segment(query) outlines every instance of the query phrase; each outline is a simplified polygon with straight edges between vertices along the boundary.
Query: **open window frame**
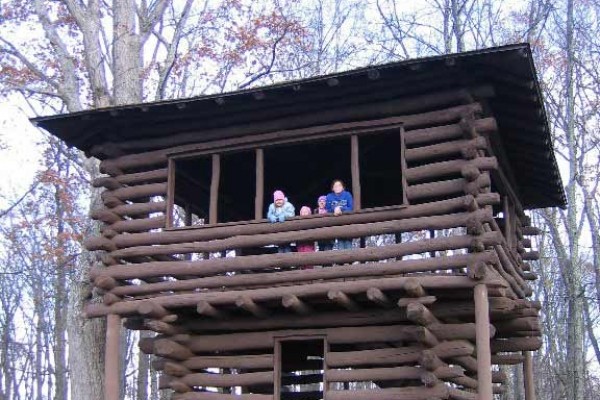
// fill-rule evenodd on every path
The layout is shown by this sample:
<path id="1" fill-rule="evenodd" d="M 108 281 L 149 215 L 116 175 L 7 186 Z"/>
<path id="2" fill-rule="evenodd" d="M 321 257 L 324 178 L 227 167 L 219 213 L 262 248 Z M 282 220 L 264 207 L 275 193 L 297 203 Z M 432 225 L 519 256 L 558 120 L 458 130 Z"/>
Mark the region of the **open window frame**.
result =
<path id="1" fill-rule="evenodd" d="M 206 228 L 210 227 L 256 223 L 264 223 L 265 206 L 265 152 L 278 146 L 290 146 L 305 143 L 314 143 L 337 139 L 347 139 L 350 143 L 350 170 L 351 182 L 349 186 L 354 198 L 354 212 L 373 212 L 408 206 L 407 191 L 404 130 L 403 122 L 385 120 L 364 121 L 321 126 L 281 132 L 275 132 L 239 138 L 233 138 L 187 146 L 185 150 L 168 153 L 168 179 L 166 219 L 165 230 Z M 385 133 L 397 135 L 399 142 L 398 156 L 399 170 L 398 183 L 401 189 L 401 196 L 397 204 L 365 208 L 361 205 L 363 197 L 361 184 L 360 139 L 375 135 L 380 135 Z M 219 222 L 219 190 L 221 182 L 222 159 L 229 154 L 241 151 L 250 151 L 254 153 L 254 218 L 236 221 Z M 174 226 L 174 212 L 177 205 L 175 198 L 177 174 L 177 162 L 201 157 L 210 158 L 211 163 L 209 203 L 207 215 L 202 219 L 203 224 L 179 226 Z M 193 218 L 183 217 L 190 222 Z"/>

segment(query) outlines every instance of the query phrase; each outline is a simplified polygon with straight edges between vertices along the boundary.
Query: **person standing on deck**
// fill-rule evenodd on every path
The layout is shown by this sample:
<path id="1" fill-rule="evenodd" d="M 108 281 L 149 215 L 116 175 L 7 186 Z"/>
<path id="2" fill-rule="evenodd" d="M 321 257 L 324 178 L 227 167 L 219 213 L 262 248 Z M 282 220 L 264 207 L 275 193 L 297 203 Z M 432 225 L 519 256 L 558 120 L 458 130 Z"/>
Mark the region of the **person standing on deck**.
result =
<path id="1" fill-rule="evenodd" d="M 338 216 L 348 212 L 353 212 L 353 198 L 350 192 L 346 191 L 343 181 L 337 179 L 332 182 L 332 192 L 326 196 L 326 207 L 328 212 Z M 338 238 L 338 249 L 342 250 L 351 249 L 352 247 L 352 239 L 344 239 Z"/>
<path id="2" fill-rule="evenodd" d="M 318 206 L 314 211 L 314 214 L 321 215 L 326 215 L 329 213 L 326 206 L 327 204 L 327 196 L 323 195 L 319 197 L 317 202 Z M 329 251 L 333 249 L 334 241 L 330 240 L 320 240 L 317 242 L 319 251 Z"/>

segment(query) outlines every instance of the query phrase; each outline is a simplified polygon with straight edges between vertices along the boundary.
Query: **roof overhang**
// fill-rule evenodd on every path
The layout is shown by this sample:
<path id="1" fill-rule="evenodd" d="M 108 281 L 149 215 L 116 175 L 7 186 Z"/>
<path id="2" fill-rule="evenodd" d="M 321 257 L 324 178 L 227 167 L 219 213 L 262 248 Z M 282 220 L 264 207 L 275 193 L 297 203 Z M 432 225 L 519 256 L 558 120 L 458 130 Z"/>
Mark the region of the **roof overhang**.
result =
<path id="1" fill-rule="evenodd" d="M 89 155 L 104 156 L 93 153 L 94 146 L 109 142 L 116 143 L 148 138 L 164 137 L 184 131 L 197 132 L 199 142 L 227 136 L 224 127 L 246 125 L 269 120 L 284 119 L 300 109 L 310 112 L 318 112 L 338 103 L 350 107 L 355 103 L 384 100 L 397 96 L 401 87 L 405 95 L 433 88 L 444 89 L 488 83 L 494 85 L 495 96 L 489 100 L 489 106 L 498 124 L 508 161 L 515 174 L 515 180 L 525 208 L 564 207 L 566 200 L 562 183 L 553 150 L 547 118 L 529 44 L 517 44 L 468 52 L 401 61 L 322 76 L 222 94 L 97 109 L 66 114 L 34 118 L 32 122 Z M 210 135 L 216 131 L 225 131 L 218 136 Z M 284 125 L 284 129 L 301 127 Z"/>

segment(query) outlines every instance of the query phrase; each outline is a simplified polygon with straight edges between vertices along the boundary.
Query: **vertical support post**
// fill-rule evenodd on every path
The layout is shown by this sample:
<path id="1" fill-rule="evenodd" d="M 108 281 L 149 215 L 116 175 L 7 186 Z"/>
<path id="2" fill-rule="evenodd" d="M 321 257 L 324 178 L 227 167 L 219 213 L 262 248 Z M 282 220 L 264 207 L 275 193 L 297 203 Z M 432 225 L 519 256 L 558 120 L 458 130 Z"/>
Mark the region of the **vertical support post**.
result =
<path id="1" fill-rule="evenodd" d="M 184 220 L 185 218 L 184 224 L 186 227 L 192 225 L 192 213 L 191 204 L 187 201 L 184 208 L 185 212 Z M 184 259 L 190 261 L 192 258 L 192 253 L 187 253 L 184 255 Z"/>
<path id="2" fill-rule="evenodd" d="M 168 177 L 166 201 L 167 201 L 166 220 L 166 228 L 169 228 L 173 226 L 174 203 L 175 191 L 176 165 L 173 159 L 169 159 L 168 164 Z"/>
<path id="3" fill-rule="evenodd" d="M 484 284 L 477 284 L 474 289 L 475 314 L 476 332 L 476 342 L 477 364 L 478 372 L 477 376 L 478 380 L 478 400 L 493 400 L 493 390 L 492 381 L 491 360 L 490 337 L 489 302 L 487 286 Z"/>
<path id="4" fill-rule="evenodd" d="M 212 173 L 210 191 L 209 223 L 210 224 L 216 224 L 218 221 L 218 198 L 219 194 L 220 174 L 220 169 L 221 165 L 220 160 L 220 154 L 213 154 L 212 159 Z"/>
<path id="5" fill-rule="evenodd" d="M 400 153 L 401 171 L 401 175 L 400 179 L 401 179 L 402 190 L 403 204 L 408 206 L 408 195 L 407 197 L 408 189 L 408 184 L 406 178 L 407 164 L 405 155 L 406 151 L 405 134 L 404 126 L 400 126 Z"/>
<path id="6" fill-rule="evenodd" d="M 191 226 L 192 224 L 192 212 L 190 203 L 185 203 L 185 207 L 184 208 L 185 214 L 184 218 L 185 220 L 184 222 L 185 226 Z"/>
<path id="7" fill-rule="evenodd" d="M 359 141 L 357 135 L 351 135 L 351 166 L 352 184 L 352 188 L 354 203 L 354 211 L 358 211 L 362 208 L 361 199 L 360 167 L 359 156 Z"/>
<path id="8" fill-rule="evenodd" d="M 105 355 L 105 400 L 119 400 L 120 396 L 120 349 L 120 337 L 121 323 L 120 316 L 115 314 L 109 314 L 107 317 L 106 338 Z"/>
<path id="9" fill-rule="evenodd" d="M 533 366 L 532 351 L 523 351 L 524 358 L 523 369 L 524 380 L 525 396 L 525 400 L 536 400 L 535 388 L 533 372 Z"/>
<path id="10" fill-rule="evenodd" d="M 281 379 L 282 375 L 281 371 L 282 367 L 281 344 L 280 340 L 275 340 L 274 346 L 273 370 L 274 368 L 274 392 L 273 399 L 280 399 L 281 389 Z"/>
<path id="11" fill-rule="evenodd" d="M 264 199 L 264 150 L 261 148 L 256 149 L 256 176 L 255 199 L 255 219 L 259 220 L 263 219 Z"/>
<path id="12" fill-rule="evenodd" d="M 503 196 L 503 204 L 504 226 L 504 236 L 509 248 L 512 249 L 513 245 L 513 238 L 512 231 L 513 217 L 511 212 L 510 201 L 509 196 Z"/>

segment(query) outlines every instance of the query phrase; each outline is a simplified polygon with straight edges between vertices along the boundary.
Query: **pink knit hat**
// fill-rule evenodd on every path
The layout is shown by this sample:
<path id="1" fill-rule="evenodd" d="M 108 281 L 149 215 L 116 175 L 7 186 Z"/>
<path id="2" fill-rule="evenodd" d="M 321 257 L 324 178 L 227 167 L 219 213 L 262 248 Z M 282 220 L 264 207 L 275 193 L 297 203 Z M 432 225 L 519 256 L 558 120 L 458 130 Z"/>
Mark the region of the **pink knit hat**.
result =
<path id="1" fill-rule="evenodd" d="M 280 190 L 276 190 L 273 195 L 274 199 L 274 201 L 279 200 L 285 200 L 285 196 L 283 192 Z"/>
<path id="2" fill-rule="evenodd" d="M 307 206 L 303 206 L 300 210 L 300 215 L 302 216 L 311 215 L 312 213 L 311 209 Z"/>

